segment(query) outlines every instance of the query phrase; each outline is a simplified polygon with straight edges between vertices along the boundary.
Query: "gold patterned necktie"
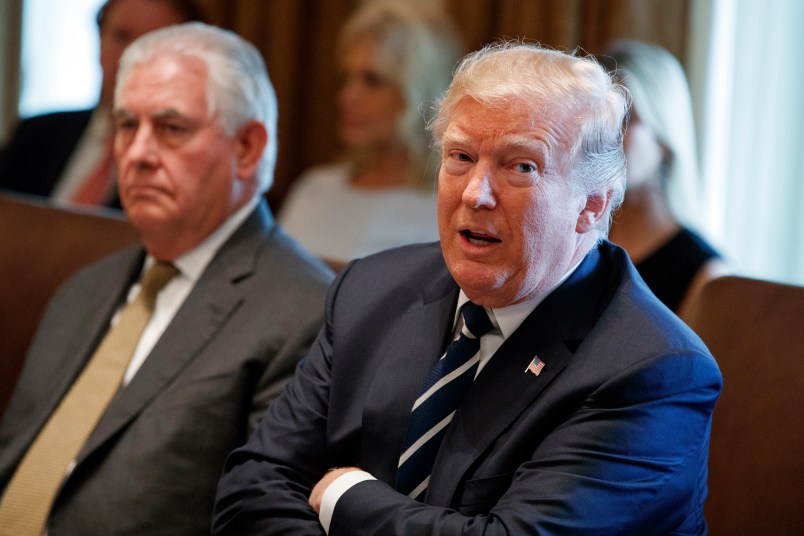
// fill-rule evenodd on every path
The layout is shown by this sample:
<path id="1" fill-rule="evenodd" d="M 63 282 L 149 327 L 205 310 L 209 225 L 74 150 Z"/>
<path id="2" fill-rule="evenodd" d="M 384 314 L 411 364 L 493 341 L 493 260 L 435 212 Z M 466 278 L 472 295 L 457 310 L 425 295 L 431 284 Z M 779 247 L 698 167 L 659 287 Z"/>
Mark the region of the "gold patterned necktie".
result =
<path id="1" fill-rule="evenodd" d="M 0 501 L 0 534 L 18 536 L 41 536 L 53 502 L 70 465 L 77 456 L 120 386 L 126 369 L 144 329 L 153 311 L 157 294 L 178 271 L 172 264 L 157 263 L 146 272 L 141 281 L 141 288 L 136 298 L 121 310 L 119 321 L 109 331 L 81 373 L 37 436 L 18 466 Z"/>

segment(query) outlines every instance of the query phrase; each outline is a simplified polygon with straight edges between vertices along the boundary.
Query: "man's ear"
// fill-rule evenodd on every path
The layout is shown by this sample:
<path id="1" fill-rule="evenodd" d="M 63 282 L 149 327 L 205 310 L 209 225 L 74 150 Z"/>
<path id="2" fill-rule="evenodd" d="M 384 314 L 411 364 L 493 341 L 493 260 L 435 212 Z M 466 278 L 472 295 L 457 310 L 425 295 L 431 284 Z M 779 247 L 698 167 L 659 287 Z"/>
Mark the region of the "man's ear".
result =
<path id="1" fill-rule="evenodd" d="M 576 225 L 576 233 L 583 234 L 598 229 L 601 220 L 608 215 L 612 197 L 612 193 L 609 189 L 605 194 L 598 194 L 587 196 L 584 204 L 581 208 Z"/>
<path id="2" fill-rule="evenodd" d="M 250 120 L 240 127 L 237 133 L 237 162 L 238 178 L 242 180 L 253 179 L 256 175 L 256 171 L 268 141 L 268 135 L 265 126 L 260 122 L 256 120 Z"/>

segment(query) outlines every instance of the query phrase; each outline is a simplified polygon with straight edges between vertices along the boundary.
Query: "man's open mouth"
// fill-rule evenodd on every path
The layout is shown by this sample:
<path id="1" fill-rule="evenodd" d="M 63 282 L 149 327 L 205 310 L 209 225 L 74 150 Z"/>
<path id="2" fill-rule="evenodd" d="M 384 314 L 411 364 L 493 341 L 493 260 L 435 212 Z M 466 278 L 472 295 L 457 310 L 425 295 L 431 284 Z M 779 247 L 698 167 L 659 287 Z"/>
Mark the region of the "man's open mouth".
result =
<path id="1" fill-rule="evenodd" d="M 501 242 L 501 240 L 493 236 L 482 233 L 482 232 L 465 229 L 459 232 L 467 239 L 470 244 L 480 246 L 486 246 L 495 243 Z"/>

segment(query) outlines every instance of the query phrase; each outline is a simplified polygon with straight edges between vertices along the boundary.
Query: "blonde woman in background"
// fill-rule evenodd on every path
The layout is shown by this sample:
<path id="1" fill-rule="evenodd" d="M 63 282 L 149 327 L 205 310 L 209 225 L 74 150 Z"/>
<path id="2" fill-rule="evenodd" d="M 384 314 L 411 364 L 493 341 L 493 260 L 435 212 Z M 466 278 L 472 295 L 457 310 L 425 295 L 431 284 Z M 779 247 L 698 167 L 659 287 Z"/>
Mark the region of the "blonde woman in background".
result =
<path id="1" fill-rule="evenodd" d="M 388 248 L 414 242 L 438 240 L 435 191 L 436 163 L 430 159 L 430 140 L 425 128 L 425 114 L 448 85 L 461 48 L 452 22 L 442 13 L 420 3 L 397 1 L 370 1 L 348 20 L 341 32 L 337 51 L 344 79 L 338 97 L 339 116 L 338 133 L 347 157 L 343 161 L 310 169 L 298 179 L 281 208 L 279 219 L 289 233 L 316 255 L 334 261 L 346 261 Z"/>
<path id="2" fill-rule="evenodd" d="M 690 93 L 682 67 L 673 55 L 661 47 L 637 41 L 623 40 L 613 44 L 599 59 L 632 93 L 632 105 L 624 141 L 627 164 L 627 187 L 623 204 L 614 217 L 608 238 L 628 251 L 640 274 L 651 289 L 665 304 L 683 318 L 688 310 L 693 298 L 706 282 L 729 271 L 719 253 L 695 230 L 700 214 L 700 202 L 697 152 Z"/>

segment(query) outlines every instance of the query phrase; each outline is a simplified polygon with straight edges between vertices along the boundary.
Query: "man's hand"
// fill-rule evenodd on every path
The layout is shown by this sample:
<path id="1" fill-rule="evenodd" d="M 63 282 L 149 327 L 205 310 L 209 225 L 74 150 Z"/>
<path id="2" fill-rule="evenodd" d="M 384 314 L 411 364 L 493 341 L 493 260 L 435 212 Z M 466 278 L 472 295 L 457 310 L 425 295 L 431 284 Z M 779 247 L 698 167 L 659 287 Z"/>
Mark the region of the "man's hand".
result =
<path id="1" fill-rule="evenodd" d="M 308 502 L 317 514 L 320 512 L 321 502 L 324 494 L 326 490 L 332 482 L 342 475 L 348 472 L 362 470 L 357 467 L 343 467 L 341 468 L 331 468 L 314 487 L 310 496 Z"/>

